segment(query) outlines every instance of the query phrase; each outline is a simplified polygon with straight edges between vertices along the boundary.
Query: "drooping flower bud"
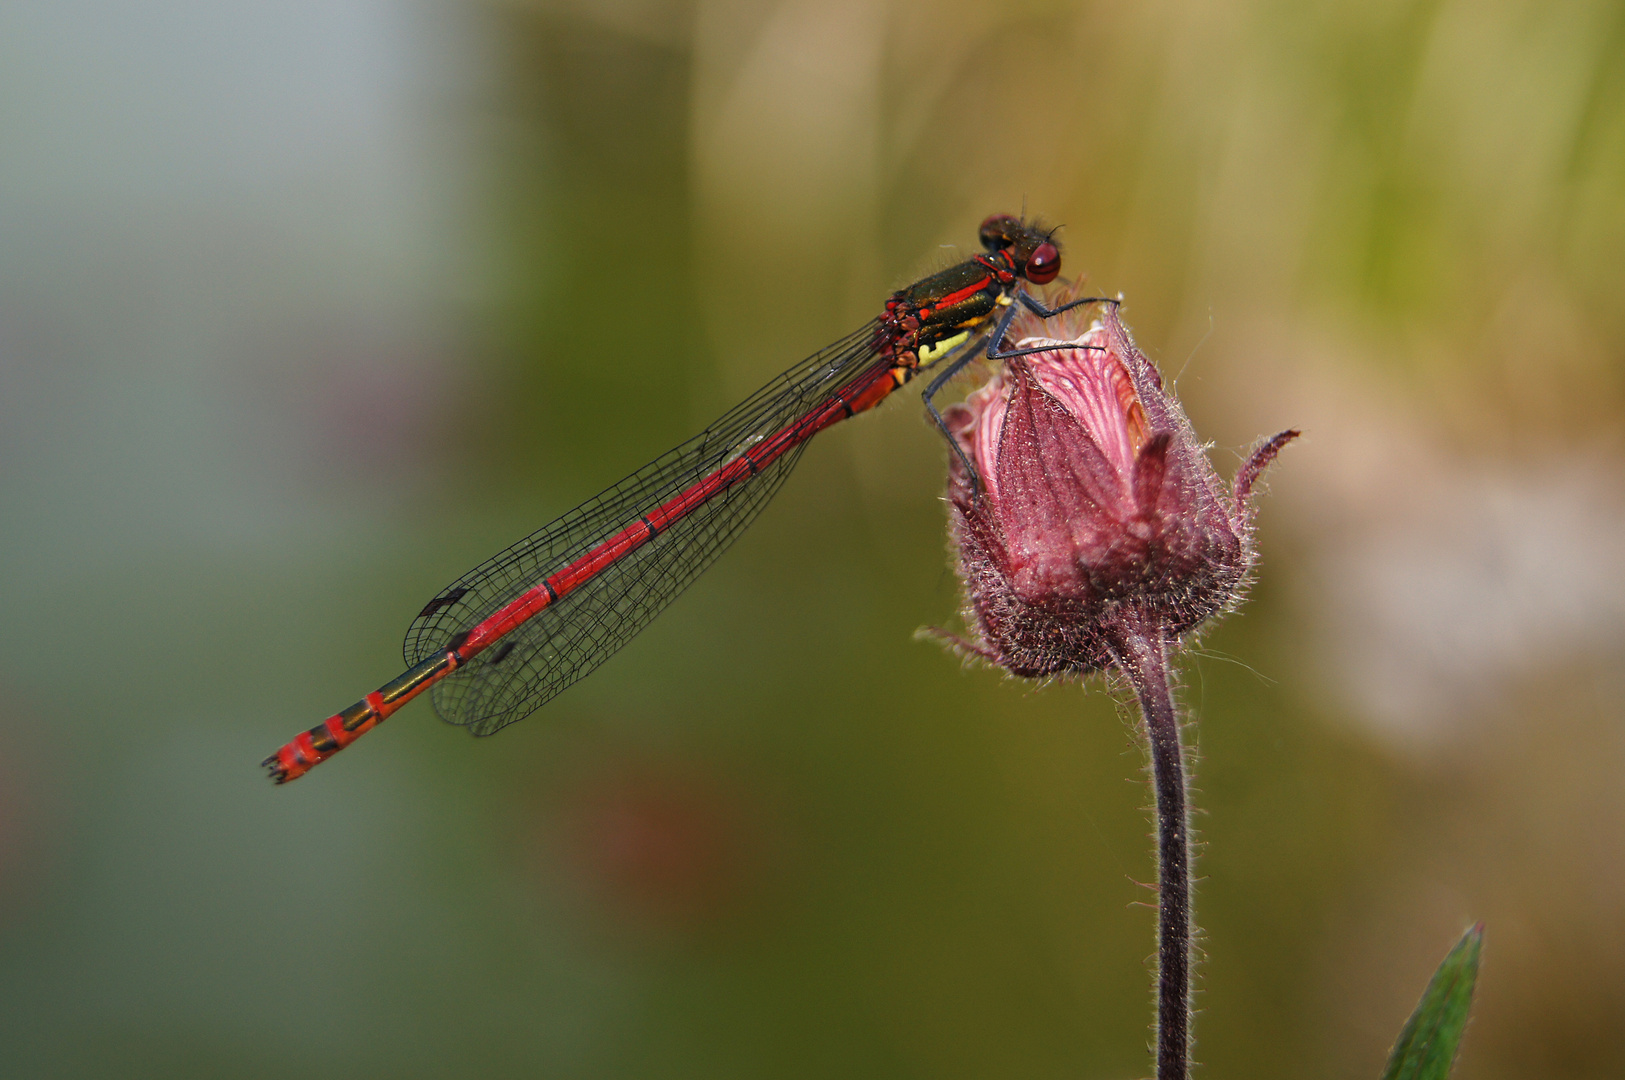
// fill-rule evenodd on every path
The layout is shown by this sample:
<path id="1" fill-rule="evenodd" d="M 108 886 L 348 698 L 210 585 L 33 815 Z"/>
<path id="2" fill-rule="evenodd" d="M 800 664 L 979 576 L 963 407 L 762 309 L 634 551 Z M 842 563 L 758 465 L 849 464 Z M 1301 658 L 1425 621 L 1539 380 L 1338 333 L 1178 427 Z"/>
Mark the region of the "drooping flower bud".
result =
<path id="1" fill-rule="evenodd" d="M 957 455 L 950 455 L 949 489 L 953 538 L 977 640 L 958 644 L 1015 674 L 1030 677 L 1090 672 L 1113 664 L 1113 647 L 1128 634 L 1151 633 L 1170 643 L 1240 599 L 1255 559 L 1249 494 L 1259 473 L 1298 432 L 1285 431 L 1258 446 L 1230 486 L 1223 484 L 1155 368 L 1135 346 L 1112 305 L 1090 324 L 1080 308 L 1045 321 L 1023 310 L 1003 347 L 1052 347 L 1007 360 L 1003 371 L 943 416 L 982 481 L 979 491 Z"/>

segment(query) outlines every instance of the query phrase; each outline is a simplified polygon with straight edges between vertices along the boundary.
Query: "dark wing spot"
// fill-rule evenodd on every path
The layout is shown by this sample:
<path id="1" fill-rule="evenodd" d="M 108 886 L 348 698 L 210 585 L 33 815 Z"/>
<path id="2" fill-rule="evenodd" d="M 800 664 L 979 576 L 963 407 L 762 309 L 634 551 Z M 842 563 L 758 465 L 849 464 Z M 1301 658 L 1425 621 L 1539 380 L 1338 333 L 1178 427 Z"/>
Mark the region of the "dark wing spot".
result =
<path id="1" fill-rule="evenodd" d="M 509 640 L 501 644 L 488 659 L 488 664 L 493 665 L 499 664 L 506 659 L 516 646 L 516 641 Z"/>
<path id="2" fill-rule="evenodd" d="M 453 652 L 461 648 L 470 636 L 471 631 L 463 631 L 452 636 L 446 646 L 446 651 Z"/>
<path id="3" fill-rule="evenodd" d="M 424 618 L 432 615 L 438 611 L 455 603 L 465 595 L 468 590 L 459 586 L 428 602 L 419 614 L 418 618 Z"/>

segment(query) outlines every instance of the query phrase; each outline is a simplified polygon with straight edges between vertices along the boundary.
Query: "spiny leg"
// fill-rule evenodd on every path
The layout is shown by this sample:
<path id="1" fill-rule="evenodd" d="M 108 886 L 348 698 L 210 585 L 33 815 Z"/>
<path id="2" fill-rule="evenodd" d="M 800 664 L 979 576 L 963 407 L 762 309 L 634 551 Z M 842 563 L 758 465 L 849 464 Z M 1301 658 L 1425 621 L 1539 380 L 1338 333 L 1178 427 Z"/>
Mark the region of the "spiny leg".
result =
<path id="1" fill-rule="evenodd" d="M 1018 356 L 1052 350 L 1055 346 L 1040 346 L 1011 350 L 1000 351 L 1008 327 L 1014 316 L 1016 309 L 1013 303 L 997 326 L 989 341 L 987 357 L 992 360 L 1003 360 Z M 1081 297 L 1052 308 L 1048 308 L 1025 292 L 1016 294 L 1016 300 L 1033 313 L 1046 320 L 1075 307 L 1093 303 L 1105 303 L 1117 306 L 1121 301 L 1115 298 L 1099 297 Z M 1099 346 L 1075 346 L 1080 348 L 1100 350 Z"/>
<path id="2" fill-rule="evenodd" d="M 934 403 L 934 397 L 949 381 L 970 363 L 980 357 L 982 341 L 978 340 L 970 344 L 946 367 L 935 377 L 921 395 L 929 415 L 965 468 L 970 479 L 974 497 L 980 499 L 981 485 L 977 471 Z"/>
<path id="3" fill-rule="evenodd" d="M 1072 308 L 1093 303 L 1105 303 L 1116 306 L 1121 303 L 1120 299 L 1105 297 L 1085 297 L 1077 298 L 1050 309 L 1024 291 L 1017 293 L 1016 299 L 1031 311 L 1045 320 Z"/>

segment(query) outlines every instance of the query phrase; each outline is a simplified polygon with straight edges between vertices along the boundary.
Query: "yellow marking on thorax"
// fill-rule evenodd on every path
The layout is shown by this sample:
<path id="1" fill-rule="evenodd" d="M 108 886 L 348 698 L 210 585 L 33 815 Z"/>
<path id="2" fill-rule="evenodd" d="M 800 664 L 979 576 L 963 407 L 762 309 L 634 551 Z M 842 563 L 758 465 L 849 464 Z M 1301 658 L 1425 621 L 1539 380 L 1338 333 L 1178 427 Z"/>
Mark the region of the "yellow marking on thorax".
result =
<path id="1" fill-rule="evenodd" d="M 970 337 L 970 330 L 965 330 L 951 337 L 942 340 L 933 345 L 922 346 L 918 350 L 918 357 L 921 365 L 932 363 L 962 344 Z"/>

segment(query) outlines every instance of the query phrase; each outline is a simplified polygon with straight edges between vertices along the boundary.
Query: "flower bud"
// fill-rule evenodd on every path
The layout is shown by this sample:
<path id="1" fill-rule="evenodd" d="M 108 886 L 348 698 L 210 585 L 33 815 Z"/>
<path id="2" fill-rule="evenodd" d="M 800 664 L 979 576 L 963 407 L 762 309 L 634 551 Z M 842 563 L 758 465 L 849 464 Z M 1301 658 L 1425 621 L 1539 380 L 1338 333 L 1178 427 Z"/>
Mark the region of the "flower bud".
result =
<path id="1" fill-rule="evenodd" d="M 1022 310 L 1003 346 L 1044 350 L 1008 359 L 1000 374 L 943 414 L 949 429 L 980 476 L 980 491 L 957 454 L 949 456 L 952 535 L 967 596 L 966 622 L 977 630 L 977 641 L 956 643 L 1019 676 L 1037 677 L 1094 671 L 1113 663 L 1110 642 L 1150 631 L 1169 643 L 1240 600 L 1255 560 L 1249 494 L 1256 476 L 1298 431 L 1285 431 L 1258 447 L 1229 487 L 1215 473 L 1179 405 L 1147 358 L 1135 347 L 1113 304 L 1090 325 L 1079 308 L 1045 321 Z"/>

